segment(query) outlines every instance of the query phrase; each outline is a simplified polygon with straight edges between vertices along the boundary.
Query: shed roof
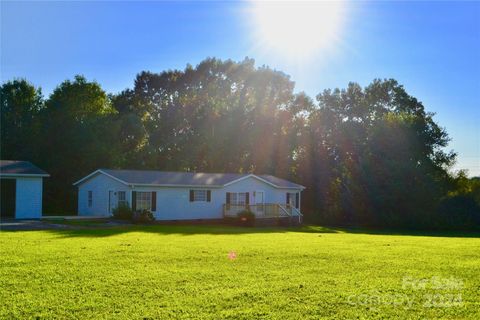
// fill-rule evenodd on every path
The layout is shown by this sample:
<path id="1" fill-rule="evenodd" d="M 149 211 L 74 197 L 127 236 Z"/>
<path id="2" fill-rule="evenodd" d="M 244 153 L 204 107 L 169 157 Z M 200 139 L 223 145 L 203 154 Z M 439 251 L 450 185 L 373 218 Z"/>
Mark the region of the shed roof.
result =
<path id="1" fill-rule="evenodd" d="M 37 176 L 48 177 L 49 175 L 48 173 L 34 165 L 29 161 L 7 160 L 0 160 L 0 176 Z"/>

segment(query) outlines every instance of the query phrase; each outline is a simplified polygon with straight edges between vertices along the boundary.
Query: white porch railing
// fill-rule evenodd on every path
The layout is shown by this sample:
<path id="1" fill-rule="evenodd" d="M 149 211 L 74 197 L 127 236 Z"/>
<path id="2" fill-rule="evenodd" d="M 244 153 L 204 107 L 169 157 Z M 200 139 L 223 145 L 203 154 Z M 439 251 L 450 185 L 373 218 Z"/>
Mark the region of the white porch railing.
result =
<path id="1" fill-rule="evenodd" d="M 223 204 L 223 213 L 224 217 L 237 217 L 238 213 L 242 211 L 247 210 L 255 214 L 255 217 L 259 219 L 265 218 L 286 217 L 299 217 L 299 222 L 301 222 L 301 217 L 303 216 L 298 209 L 289 205 L 284 204 L 272 203 L 268 203 L 264 204 L 246 205 L 228 204 Z"/>
<path id="2" fill-rule="evenodd" d="M 303 214 L 299 211 L 300 210 L 294 207 L 292 207 L 292 214 L 293 212 L 292 216 L 298 216 L 298 222 L 301 224 L 303 221 Z"/>

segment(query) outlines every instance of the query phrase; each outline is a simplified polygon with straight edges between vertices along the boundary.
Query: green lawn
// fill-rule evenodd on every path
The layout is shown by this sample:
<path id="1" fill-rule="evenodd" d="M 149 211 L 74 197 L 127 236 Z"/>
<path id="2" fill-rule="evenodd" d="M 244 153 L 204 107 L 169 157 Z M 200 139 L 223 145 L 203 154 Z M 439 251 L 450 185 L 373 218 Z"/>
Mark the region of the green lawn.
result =
<path id="1" fill-rule="evenodd" d="M 110 229 L 0 232 L 0 318 L 78 318 L 82 319 L 103 318 L 212 318 L 273 318 L 277 319 L 296 318 L 431 318 L 480 319 L 480 238 L 475 236 L 378 234 L 333 230 L 317 227 L 305 227 L 301 229 L 255 229 L 227 227 L 185 226 L 153 226 L 149 227 L 126 227 Z M 236 259 L 228 259 L 228 253 L 236 252 Z"/>

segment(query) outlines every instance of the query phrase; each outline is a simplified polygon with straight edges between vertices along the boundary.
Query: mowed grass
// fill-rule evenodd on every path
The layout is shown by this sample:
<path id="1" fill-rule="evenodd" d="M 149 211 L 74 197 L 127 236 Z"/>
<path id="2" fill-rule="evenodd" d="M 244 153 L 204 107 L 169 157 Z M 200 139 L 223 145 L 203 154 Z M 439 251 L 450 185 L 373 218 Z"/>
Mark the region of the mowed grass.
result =
<path id="1" fill-rule="evenodd" d="M 480 319 L 480 238 L 474 236 L 377 234 L 333 230 L 317 227 L 306 227 L 299 229 L 254 229 L 217 226 L 151 226 L 85 230 L 0 232 L 0 319 L 25 318 L 128 318 L 241 319 L 264 318 L 268 319 L 369 318 L 413 318 Z M 229 252 L 236 252 L 236 259 L 228 259 Z"/>

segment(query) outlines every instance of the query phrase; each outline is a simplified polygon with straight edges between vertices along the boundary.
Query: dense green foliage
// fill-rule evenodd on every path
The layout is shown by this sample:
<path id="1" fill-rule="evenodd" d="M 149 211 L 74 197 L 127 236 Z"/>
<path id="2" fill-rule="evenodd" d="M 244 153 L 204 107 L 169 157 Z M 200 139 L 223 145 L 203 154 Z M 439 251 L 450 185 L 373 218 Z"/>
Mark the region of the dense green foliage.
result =
<path id="1" fill-rule="evenodd" d="M 0 232 L 2 258 L 0 262 L 0 319 L 31 319 L 69 318 L 92 319 L 105 318 L 128 319 L 318 319 L 323 318 L 358 319 L 479 319 L 480 279 L 480 239 L 472 237 L 459 238 L 446 234 L 435 236 L 409 235 L 387 235 L 340 232 L 316 227 L 291 230 L 218 227 L 153 226 L 130 228 L 50 231 Z M 446 280 L 461 286 L 437 289 L 433 288 L 432 279 Z M 415 281 L 428 284 L 424 288 L 409 285 Z M 235 253 L 236 259 L 229 259 L 231 251 Z M 455 298 L 449 306 L 450 297 Z"/>
<path id="2" fill-rule="evenodd" d="M 150 210 L 145 209 L 133 211 L 128 205 L 124 204 L 120 204 L 120 205 L 112 210 L 112 214 L 114 219 L 121 220 L 125 220 L 134 222 L 139 223 L 147 223 L 155 221 L 155 218 L 153 214 Z"/>
<path id="3" fill-rule="evenodd" d="M 144 209 L 140 210 L 136 210 L 135 212 L 133 212 L 132 220 L 137 223 L 149 223 L 155 221 L 155 218 L 153 214 L 150 210 Z"/>
<path id="4" fill-rule="evenodd" d="M 3 158 L 11 159 L 38 158 L 36 153 L 37 149 L 33 147 L 34 143 L 30 140 L 37 136 L 39 131 L 38 122 L 39 115 L 44 105 L 43 97 L 40 89 L 36 89 L 25 80 L 16 80 L 2 84 L 0 95 L 0 106 L 1 110 L 0 117 L 0 122 L 1 154 Z"/>
<path id="5" fill-rule="evenodd" d="M 195 67 L 187 66 L 185 70 L 171 70 L 158 73 L 142 72 L 137 75 L 133 88 L 108 96 L 98 84 L 78 76 L 59 85 L 47 99 L 42 98 L 40 91 L 24 80 L 7 81 L 2 87 L 2 139 L 1 148 L 2 158 L 30 160 L 52 174 L 46 181 L 45 212 L 54 213 L 76 212 L 76 193 L 71 183 L 100 167 L 213 172 L 250 172 L 274 175 L 295 181 L 307 187 L 302 197 L 302 208 L 307 220 L 333 224 L 420 228 L 447 227 L 472 228 L 479 219 L 479 188 L 470 191 L 469 195 L 455 195 L 465 182 L 461 175 L 453 176 L 448 172 L 455 160 L 454 152 L 444 152 L 449 140 L 445 130 L 440 127 L 417 99 L 411 96 L 394 80 L 375 80 L 364 89 L 353 82 L 345 89 L 325 90 L 313 100 L 305 94 L 294 92 L 294 84 L 287 75 L 266 67 L 255 68 L 253 59 L 238 62 L 207 59 Z"/>
<path id="6" fill-rule="evenodd" d="M 256 217 L 254 213 L 249 210 L 244 210 L 238 213 L 237 214 L 237 222 L 244 226 L 254 226 L 255 224 L 255 219 Z"/>
<path id="7" fill-rule="evenodd" d="M 133 216 L 133 210 L 126 204 L 119 204 L 117 207 L 113 208 L 112 213 L 114 219 L 123 220 L 131 220 Z"/>

